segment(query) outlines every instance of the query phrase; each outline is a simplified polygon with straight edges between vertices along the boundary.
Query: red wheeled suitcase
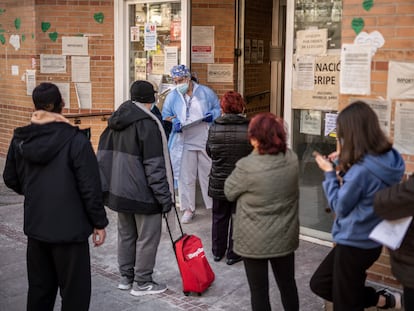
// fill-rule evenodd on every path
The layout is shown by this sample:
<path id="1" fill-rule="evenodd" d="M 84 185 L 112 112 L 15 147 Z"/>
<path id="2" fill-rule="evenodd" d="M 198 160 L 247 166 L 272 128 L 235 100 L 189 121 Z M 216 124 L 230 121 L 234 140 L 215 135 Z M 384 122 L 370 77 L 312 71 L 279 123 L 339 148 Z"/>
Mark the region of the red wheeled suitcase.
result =
<path id="1" fill-rule="evenodd" d="M 215 278 L 215 275 L 206 257 L 201 240 L 197 236 L 184 234 L 181 238 L 174 243 L 174 247 L 180 272 L 182 278 L 183 290 L 184 294 L 188 295 L 191 291 L 200 295 L 211 285 Z"/>
<path id="2" fill-rule="evenodd" d="M 181 236 L 178 240 L 174 241 L 171 232 L 166 215 L 164 215 L 167 227 L 173 246 L 182 280 L 184 294 L 188 295 L 192 292 L 198 294 L 199 296 L 211 285 L 215 278 L 215 275 L 205 255 L 202 243 L 200 238 L 194 235 L 188 235 L 183 233 L 182 227 L 175 206 L 174 208 L 176 213 L 179 226 L 181 232 Z"/>

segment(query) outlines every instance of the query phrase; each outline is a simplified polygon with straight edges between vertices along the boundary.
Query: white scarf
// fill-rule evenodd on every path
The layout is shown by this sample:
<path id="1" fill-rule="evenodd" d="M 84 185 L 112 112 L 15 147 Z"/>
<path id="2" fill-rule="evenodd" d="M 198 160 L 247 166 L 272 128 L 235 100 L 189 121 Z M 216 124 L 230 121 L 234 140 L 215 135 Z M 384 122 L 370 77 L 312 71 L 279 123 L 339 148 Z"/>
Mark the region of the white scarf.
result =
<path id="1" fill-rule="evenodd" d="M 159 130 L 161 134 L 163 148 L 163 152 L 166 170 L 167 179 L 169 186 L 170 191 L 174 209 L 176 205 L 175 200 L 174 182 L 171 163 L 168 148 L 168 144 L 167 140 L 163 126 L 160 121 L 145 105 L 145 104 L 134 101 L 132 102 L 147 114 L 154 120 L 155 120 L 158 126 Z M 176 219 L 175 212 L 173 213 L 172 209 L 167 215 L 167 219 L 171 228 L 174 228 L 176 224 L 175 219 Z"/>

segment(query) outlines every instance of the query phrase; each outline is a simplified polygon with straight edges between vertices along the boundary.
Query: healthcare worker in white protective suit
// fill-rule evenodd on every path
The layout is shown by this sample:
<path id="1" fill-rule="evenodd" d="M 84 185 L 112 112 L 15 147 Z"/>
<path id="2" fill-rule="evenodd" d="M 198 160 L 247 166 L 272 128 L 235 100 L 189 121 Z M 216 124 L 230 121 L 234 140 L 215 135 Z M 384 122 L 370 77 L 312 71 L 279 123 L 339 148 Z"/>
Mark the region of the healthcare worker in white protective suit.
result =
<path id="1" fill-rule="evenodd" d="M 178 190 L 180 206 L 181 211 L 184 211 L 181 221 L 183 223 L 189 223 L 195 217 L 195 205 L 196 181 L 198 177 L 204 203 L 206 208 L 212 208 L 212 199 L 208 195 L 208 177 L 211 167 L 211 160 L 206 152 L 206 144 L 210 125 L 215 119 L 221 115 L 219 100 L 215 92 L 206 86 L 197 83 L 191 79 L 191 71 L 184 65 L 176 65 L 171 70 L 171 75 L 177 87 L 168 94 L 165 100 L 162 111 L 162 116 L 164 120 L 168 120 L 172 122 L 172 130 L 168 143 L 175 180 L 178 181 Z"/>

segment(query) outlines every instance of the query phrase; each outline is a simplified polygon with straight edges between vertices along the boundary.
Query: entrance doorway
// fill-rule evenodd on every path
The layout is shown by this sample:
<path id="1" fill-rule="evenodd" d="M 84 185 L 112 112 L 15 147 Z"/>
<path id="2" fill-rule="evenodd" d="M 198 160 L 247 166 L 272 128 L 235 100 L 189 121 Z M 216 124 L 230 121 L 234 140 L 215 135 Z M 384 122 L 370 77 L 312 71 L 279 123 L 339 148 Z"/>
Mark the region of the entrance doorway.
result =
<path id="1" fill-rule="evenodd" d="M 238 90 L 245 96 L 247 103 L 247 112 L 250 117 L 260 112 L 269 111 L 284 118 L 288 127 L 291 148 L 298 154 L 300 171 L 299 181 L 300 185 L 300 212 L 301 234 L 326 240 L 330 240 L 330 230 L 333 218 L 331 214 L 327 213 L 328 208 L 322 187 L 323 175 L 311 155 L 313 150 L 310 146 L 317 149 L 326 154 L 335 146 L 324 142 L 318 145 L 305 140 L 297 139 L 303 136 L 299 130 L 300 116 L 297 111 L 291 109 L 289 93 L 285 94 L 285 81 L 287 87 L 291 86 L 291 73 L 284 70 L 287 63 L 287 70 L 291 70 L 285 59 L 285 47 L 290 44 L 293 37 L 289 36 L 287 41 L 287 34 L 292 34 L 294 25 L 287 20 L 293 13 L 294 6 L 285 0 L 238 0 L 238 50 L 240 56 L 238 60 Z M 285 108 L 285 98 L 287 99 Z"/>
<path id="2" fill-rule="evenodd" d="M 116 0 L 114 4 L 115 10 L 115 78 L 115 109 L 129 97 L 129 87 L 134 80 L 147 80 L 154 84 L 155 89 L 161 94 L 174 86 L 168 74 L 171 67 L 180 63 L 188 64 L 189 12 L 189 0 Z"/>
<path id="3" fill-rule="evenodd" d="M 247 112 L 250 117 L 259 112 L 270 111 L 282 117 L 283 115 L 284 73 L 284 50 L 286 38 L 286 0 L 263 0 L 259 2 L 254 0 L 240 0 L 238 3 L 238 49 L 240 56 L 238 62 L 238 89 L 245 97 L 247 104 Z"/>

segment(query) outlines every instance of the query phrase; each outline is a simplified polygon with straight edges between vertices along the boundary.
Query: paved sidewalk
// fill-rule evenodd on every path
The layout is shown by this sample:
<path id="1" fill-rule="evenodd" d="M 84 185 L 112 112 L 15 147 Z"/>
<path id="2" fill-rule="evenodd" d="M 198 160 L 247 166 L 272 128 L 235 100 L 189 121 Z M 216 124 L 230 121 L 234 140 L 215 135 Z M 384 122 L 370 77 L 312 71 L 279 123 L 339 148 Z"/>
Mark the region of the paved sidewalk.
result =
<path id="1" fill-rule="evenodd" d="M 90 311 L 121 311 L 188 310 L 237 311 L 250 310 L 250 296 L 243 266 L 241 262 L 231 266 L 226 265 L 224 260 L 217 263 L 212 260 L 210 236 L 211 211 L 199 207 L 193 223 L 183 226 L 185 233 L 198 235 L 202 239 L 207 257 L 216 275 L 216 280 L 208 290 L 201 296 L 183 296 L 181 282 L 170 239 L 167 232 L 163 230 L 154 273 L 154 280 L 168 284 L 168 289 L 164 294 L 139 297 L 132 296 L 126 291 L 121 291 L 116 288 L 119 277 L 117 266 L 116 213 L 107 210 L 110 221 L 107 231 L 107 239 L 104 245 L 98 248 L 91 248 L 92 264 L 92 294 Z M 23 210 L 22 205 L 23 197 L 16 195 L 4 186 L 2 176 L 0 178 L 0 311 L 20 311 L 25 310 L 27 287 L 25 251 L 26 247 L 26 236 L 22 233 Z M 315 244 L 301 240 L 299 249 L 296 253 L 296 278 L 299 291 L 300 305 L 300 310 L 307 311 L 313 311 L 324 310 L 324 304 L 322 300 L 311 293 L 308 285 L 310 277 L 319 263 L 329 251 L 329 247 Z M 273 310 L 282 310 L 279 293 L 273 277 L 270 277 L 270 295 Z M 2 174 L 4 159 L 0 159 L 0 172 Z M 55 310 L 60 310 L 58 297 Z"/>

